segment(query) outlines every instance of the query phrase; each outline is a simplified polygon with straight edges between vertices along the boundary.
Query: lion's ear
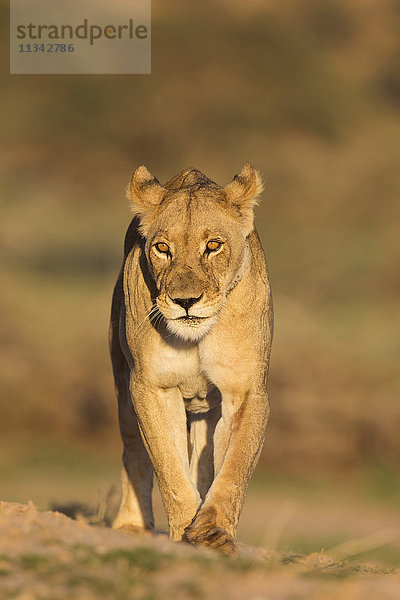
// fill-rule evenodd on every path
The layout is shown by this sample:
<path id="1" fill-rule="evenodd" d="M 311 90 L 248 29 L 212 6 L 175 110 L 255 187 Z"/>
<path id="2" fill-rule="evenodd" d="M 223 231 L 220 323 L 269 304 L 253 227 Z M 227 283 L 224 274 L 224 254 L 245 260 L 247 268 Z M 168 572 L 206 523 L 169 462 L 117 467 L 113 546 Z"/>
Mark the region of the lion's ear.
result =
<path id="1" fill-rule="evenodd" d="M 156 210 L 163 198 L 165 190 L 160 184 L 158 180 L 149 172 L 145 166 L 139 166 L 135 171 L 128 186 L 126 194 L 131 203 L 132 212 L 140 218 L 142 234 L 146 235 L 150 224 L 154 216 Z"/>
<path id="2" fill-rule="evenodd" d="M 263 190 L 263 183 L 260 175 L 249 163 L 245 163 L 244 167 L 239 174 L 234 177 L 231 183 L 224 187 L 224 191 L 227 199 L 238 211 L 240 215 L 247 235 L 251 232 L 254 226 L 254 217 L 253 210 L 259 196 Z"/>

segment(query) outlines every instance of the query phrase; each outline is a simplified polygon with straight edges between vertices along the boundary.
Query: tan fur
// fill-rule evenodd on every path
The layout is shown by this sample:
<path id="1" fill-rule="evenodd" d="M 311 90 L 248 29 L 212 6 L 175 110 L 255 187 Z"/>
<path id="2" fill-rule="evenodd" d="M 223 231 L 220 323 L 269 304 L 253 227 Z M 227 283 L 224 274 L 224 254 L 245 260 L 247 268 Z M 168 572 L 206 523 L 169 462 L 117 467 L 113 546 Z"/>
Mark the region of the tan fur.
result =
<path id="1" fill-rule="evenodd" d="M 121 434 L 124 441 L 122 502 L 113 527 L 154 529 L 151 501 L 153 468 L 156 474 L 168 519 L 171 538 L 214 547 L 230 553 L 235 551 L 236 528 L 249 482 L 262 448 L 269 411 L 266 387 L 272 332 L 272 305 L 265 258 L 253 222 L 253 207 L 262 187 L 260 175 L 247 163 L 241 172 L 223 189 L 194 168 L 182 172 L 163 186 L 142 166 L 135 171 L 127 192 L 135 215 L 126 235 L 124 261 L 114 292 L 110 332 L 110 345 L 118 400 Z M 209 240 L 222 244 L 211 252 L 207 248 Z M 168 253 L 160 252 L 157 243 L 168 244 Z"/>

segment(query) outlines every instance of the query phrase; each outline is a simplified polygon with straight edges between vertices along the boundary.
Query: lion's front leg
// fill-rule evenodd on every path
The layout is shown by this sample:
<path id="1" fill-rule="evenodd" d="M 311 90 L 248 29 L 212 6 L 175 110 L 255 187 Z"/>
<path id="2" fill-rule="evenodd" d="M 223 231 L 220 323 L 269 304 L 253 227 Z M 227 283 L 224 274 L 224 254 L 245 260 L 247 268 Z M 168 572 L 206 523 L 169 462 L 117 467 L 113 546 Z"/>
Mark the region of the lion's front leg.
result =
<path id="1" fill-rule="evenodd" d="M 247 394 L 240 403 L 224 398 L 222 405 L 222 417 L 216 428 L 214 443 L 215 478 L 203 504 L 191 524 L 185 531 L 184 539 L 195 544 L 202 544 L 217 548 L 229 554 L 236 552 L 236 530 L 251 476 L 257 463 L 263 444 L 269 413 L 269 405 L 267 395 L 264 390 Z"/>
<path id="2" fill-rule="evenodd" d="M 154 520 L 152 506 L 153 469 L 141 437 L 135 412 L 129 394 L 128 386 L 126 383 L 126 394 L 122 390 L 119 394 L 119 417 L 121 433 L 124 445 L 122 479 L 122 495 L 120 507 L 112 527 L 133 532 L 137 532 L 141 530 L 154 530 Z"/>
<path id="3" fill-rule="evenodd" d="M 135 412 L 131 400 L 129 388 L 129 368 L 121 347 L 119 337 L 119 322 L 118 303 L 114 301 L 110 335 L 111 354 L 118 402 L 118 410 L 121 436 L 124 444 L 122 479 L 122 495 L 119 510 L 113 524 L 114 528 L 135 532 L 150 530 L 154 530 L 154 520 L 152 506 L 153 469 L 141 437 Z"/>
<path id="4" fill-rule="evenodd" d="M 176 541 L 181 540 L 185 528 L 190 524 L 198 510 L 201 500 L 198 492 L 192 482 L 190 477 L 187 444 L 187 435 L 186 414 L 183 400 L 178 388 L 164 389 L 136 382 L 134 374 L 131 378 L 131 394 L 138 420 L 143 441 L 156 473 L 163 502 L 167 515 L 170 532 L 170 538 Z"/>

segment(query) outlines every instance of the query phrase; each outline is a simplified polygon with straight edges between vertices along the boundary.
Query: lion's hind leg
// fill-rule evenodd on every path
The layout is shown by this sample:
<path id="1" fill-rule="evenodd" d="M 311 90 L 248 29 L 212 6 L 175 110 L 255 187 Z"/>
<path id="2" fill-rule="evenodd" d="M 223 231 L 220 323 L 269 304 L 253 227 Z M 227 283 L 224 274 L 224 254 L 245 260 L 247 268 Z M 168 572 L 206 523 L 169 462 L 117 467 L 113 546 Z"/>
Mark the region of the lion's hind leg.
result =
<path id="1" fill-rule="evenodd" d="M 189 413 L 188 418 L 190 430 L 190 473 L 193 483 L 199 491 L 200 496 L 203 501 L 214 479 L 214 435 L 216 424 L 220 417 L 220 407 L 218 406 L 204 413 Z"/>

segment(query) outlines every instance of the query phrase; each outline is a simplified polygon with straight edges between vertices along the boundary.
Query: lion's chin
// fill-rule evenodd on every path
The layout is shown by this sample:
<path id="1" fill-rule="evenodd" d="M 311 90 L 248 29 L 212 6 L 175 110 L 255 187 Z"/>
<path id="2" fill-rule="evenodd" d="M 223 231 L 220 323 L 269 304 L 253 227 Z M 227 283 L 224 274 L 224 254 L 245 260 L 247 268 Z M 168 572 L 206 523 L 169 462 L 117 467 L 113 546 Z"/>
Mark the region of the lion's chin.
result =
<path id="1" fill-rule="evenodd" d="M 170 332 L 184 341 L 198 342 L 206 335 L 207 335 L 217 320 L 216 316 L 213 317 L 203 318 L 197 318 L 193 317 L 189 318 L 167 319 L 167 327 Z"/>

